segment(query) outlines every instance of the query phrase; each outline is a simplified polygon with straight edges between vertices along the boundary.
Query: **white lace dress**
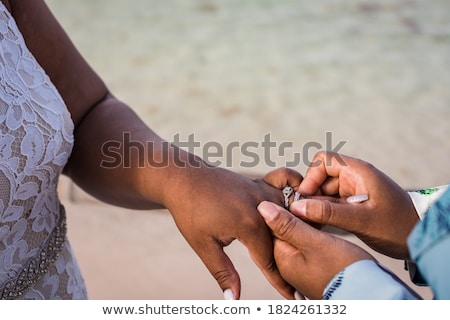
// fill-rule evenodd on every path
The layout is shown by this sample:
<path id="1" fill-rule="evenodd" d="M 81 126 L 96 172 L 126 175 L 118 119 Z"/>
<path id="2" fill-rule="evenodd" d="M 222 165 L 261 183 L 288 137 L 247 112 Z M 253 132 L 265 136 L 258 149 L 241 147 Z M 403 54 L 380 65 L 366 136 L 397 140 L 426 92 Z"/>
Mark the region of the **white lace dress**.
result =
<path id="1" fill-rule="evenodd" d="M 70 155 L 73 143 L 73 124 L 66 106 L 53 84 L 27 48 L 23 38 L 13 18 L 0 1 L 0 294 L 2 299 L 83 299 L 87 298 L 84 282 L 66 237 L 65 213 L 57 194 L 57 185 L 60 174 Z"/>

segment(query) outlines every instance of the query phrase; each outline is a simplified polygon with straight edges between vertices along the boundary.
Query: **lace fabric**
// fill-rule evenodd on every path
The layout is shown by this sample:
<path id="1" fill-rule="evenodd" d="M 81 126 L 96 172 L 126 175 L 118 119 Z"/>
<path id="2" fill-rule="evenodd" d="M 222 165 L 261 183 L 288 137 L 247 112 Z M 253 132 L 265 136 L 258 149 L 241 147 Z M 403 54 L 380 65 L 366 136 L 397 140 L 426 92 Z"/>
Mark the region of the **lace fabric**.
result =
<path id="1" fill-rule="evenodd" d="M 0 232 L 0 288 L 18 276 L 26 265 L 42 252 L 48 240 L 58 225 L 64 211 L 57 196 L 57 186 L 60 174 L 70 155 L 73 144 L 73 124 L 68 111 L 60 95 L 44 71 L 27 48 L 19 29 L 6 7 L 0 1 Z M 26 291 L 20 293 L 19 297 L 27 299 L 86 299 L 86 292 L 83 280 L 69 244 L 66 240 L 56 258 L 45 270 L 40 270 L 40 274 Z"/>

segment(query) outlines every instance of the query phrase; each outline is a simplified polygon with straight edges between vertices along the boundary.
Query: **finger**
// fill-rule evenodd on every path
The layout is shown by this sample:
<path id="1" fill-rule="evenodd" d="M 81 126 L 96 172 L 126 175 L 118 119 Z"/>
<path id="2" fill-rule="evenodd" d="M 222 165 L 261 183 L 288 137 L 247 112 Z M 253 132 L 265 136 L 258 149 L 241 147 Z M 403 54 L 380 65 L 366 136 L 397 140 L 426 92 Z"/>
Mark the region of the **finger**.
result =
<path id="1" fill-rule="evenodd" d="M 301 174 L 294 170 L 289 168 L 279 168 L 270 172 L 264 177 L 264 181 L 269 184 L 276 188 L 281 189 L 288 185 L 296 189 L 300 184 L 303 178 Z"/>
<path id="2" fill-rule="evenodd" d="M 345 203 L 345 198 L 336 197 L 332 196 L 302 196 L 301 201 L 303 201 L 306 199 L 312 199 L 326 201 L 324 200 L 334 203 Z M 305 218 L 305 216 L 298 213 L 298 209 L 297 211 L 292 211 L 291 208 L 293 201 L 289 209 L 292 214 L 298 217 L 303 219 L 303 220 L 316 229 L 321 230 L 325 225 L 326 224 L 319 223 Z"/>
<path id="3" fill-rule="evenodd" d="M 335 195 L 339 195 L 340 188 L 339 177 L 327 177 L 327 178 L 322 184 L 320 187 L 321 194 L 324 195 L 329 195 L 333 196 Z"/>
<path id="4" fill-rule="evenodd" d="M 230 294 L 230 289 L 233 295 L 228 298 L 240 299 L 241 286 L 239 274 L 234 267 L 232 262 L 223 250 L 223 246 L 219 243 L 213 240 L 204 242 L 200 245 L 193 248 L 196 252 L 211 274 L 213 276 L 224 293 Z"/>
<path id="5" fill-rule="evenodd" d="M 294 299 L 294 288 L 283 279 L 274 260 L 273 241 L 272 237 L 266 226 L 263 228 L 254 229 L 250 230 L 246 230 L 246 236 L 241 239 L 237 238 L 247 247 L 250 256 L 256 265 L 261 271 L 270 284 L 284 297 L 287 299 Z"/>
<path id="6" fill-rule="evenodd" d="M 278 266 L 284 278 L 296 288 L 294 295 L 294 300 L 304 300 L 305 296 L 301 292 L 303 291 L 298 282 L 302 277 L 305 273 L 306 268 L 304 256 L 301 254 L 299 250 L 286 241 L 275 238 L 274 241 L 274 246 L 275 258 Z"/>
<path id="7" fill-rule="evenodd" d="M 290 212 L 279 206 L 270 202 L 264 201 L 258 206 L 258 210 L 263 217 L 266 223 L 273 232 L 275 237 L 287 242 L 291 245 L 300 250 L 302 250 L 306 247 L 313 244 L 317 241 L 317 238 L 321 232 L 293 216 Z"/>
<path id="8" fill-rule="evenodd" d="M 307 194 L 316 194 L 323 184 L 331 177 L 338 177 L 342 168 L 347 166 L 347 161 L 351 161 L 351 158 L 331 152 L 318 152 L 314 157 L 299 188 L 300 192 Z M 328 183 L 328 189 L 327 194 L 333 194 L 332 191 L 336 194 L 339 189 L 337 180 L 330 180 Z M 335 190 L 331 190 L 332 186 Z M 332 185 L 330 181 L 333 181 Z"/>
<path id="9" fill-rule="evenodd" d="M 315 200 L 327 201 L 335 203 L 346 203 L 346 198 L 342 197 L 331 196 L 323 195 L 316 195 L 312 196 L 306 195 L 301 195 L 300 199 L 291 203 L 291 205 L 296 202 L 310 199 Z"/>
<path id="10" fill-rule="evenodd" d="M 359 230 L 359 226 L 364 223 L 365 217 L 364 213 L 366 206 L 364 203 L 358 204 L 347 204 L 345 198 L 336 198 L 332 201 L 312 199 L 307 199 L 296 202 L 291 205 L 290 210 L 294 215 L 313 222 L 321 224 L 328 225 L 343 229 L 349 231 Z"/>
<path id="11" fill-rule="evenodd" d="M 287 261 L 290 256 L 292 256 L 296 255 L 299 251 L 296 247 L 292 245 L 288 242 L 277 237 L 273 240 L 274 246 L 275 257 L 276 261 L 280 261 L 282 263 Z M 301 266 L 297 266 L 300 268 L 301 270 Z"/>

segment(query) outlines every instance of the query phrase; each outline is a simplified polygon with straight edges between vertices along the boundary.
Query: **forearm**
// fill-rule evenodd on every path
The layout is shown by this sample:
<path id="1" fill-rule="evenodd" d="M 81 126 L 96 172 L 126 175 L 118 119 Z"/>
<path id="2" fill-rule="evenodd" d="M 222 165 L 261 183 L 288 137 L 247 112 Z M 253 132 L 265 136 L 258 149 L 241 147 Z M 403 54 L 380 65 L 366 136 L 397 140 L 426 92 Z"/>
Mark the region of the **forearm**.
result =
<path id="1" fill-rule="evenodd" d="M 66 172 L 76 184 L 97 198 L 108 203 L 120 206 L 137 209 L 149 209 L 167 206 L 168 199 L 167 195 L 171 193 L 170 189 L 179 184 L 179 180 L 189 175 L 192 169 L 200 170 L 207 169 L 201 160 L 171 145 L 156 134 L 127 106 L 111 96 L 107 97 L 91 110 L 79 124 L 75 131 L 75 143 L 72 155 L 66 168 Z"/>

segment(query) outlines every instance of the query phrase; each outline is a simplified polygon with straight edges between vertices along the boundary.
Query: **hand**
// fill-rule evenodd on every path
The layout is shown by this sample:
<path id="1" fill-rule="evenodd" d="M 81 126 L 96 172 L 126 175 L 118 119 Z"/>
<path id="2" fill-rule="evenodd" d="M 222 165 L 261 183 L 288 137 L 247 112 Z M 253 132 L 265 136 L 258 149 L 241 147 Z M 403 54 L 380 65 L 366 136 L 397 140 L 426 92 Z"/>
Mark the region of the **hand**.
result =
<path id="1" fill-rule="evenodd" d="M 320 152 L 315 157 L 312 163 L 299 187 L 299 192 L 306 195 L 319 195 L 334 196 L 327 201 L 312 199 L 301 200 L 293 204 L 290 209 L 294 214 L 306 220 L 337 227 L 353 233 L 374 250 L 394 258 L 405 259 L 409 257 L 406 239 L 414 226 L 418 221 L 418 216 L 411 200 L 405 191 L 396 183 L 386 175 L 367 162 L 357 159 L 329 152 Z M 344 199 L 352 195 L 367 194 L 370 199 L 362 203 L 350 204 Z"/>
<path id="2" fill-rule="evenodd" d="M 281 167 L 283 168 L 278 168 L 266 174 L 263 179 L 267 183 L 271 185 L 276 188 L 281 190 L 288 186 L 292 187 L 295 192 L 299 191 L 299 186 L 303 179 L 302 175 L 296 171 L 289 168 Z M 321 224 L 310 221 L 308 222 L 316 228 L 319 229 L 323 227 Z M 289 203 L 292 204 L 294 196 L 289 197 Z M 321 198 L 329 199 L 329 197 L 316 197 Z"/>
<path id="3" fill-rule="evenodd" d="M 375 260 L 371 255 L 361 248 L 349 242 L 318 230 L 297 218 L 286 210 L 272 203 L 264 201 L 257 208 L 274 234 L 274 257 L 283 278 L 296 288 L 298 292 L 311 299 L 321 299 L 326 286 L 336 274 L 349 265 L 360 260 Z"/>
<path id="4" fill-rule="evenodd" d="M 254 180 L 220 168 L 209 168 L 207 169 L 194 169 L 175 199 L 168 207 L 172 214 L 179 229 L 193 249 L 200 257 L 210 272 L 218 282 L 222 290 L 231 289 L 236 299 L 240 298 L 240 281 L 239 276 L 228 256 L 224 253 L 223 248 L 236 239 L 243 243 L 247 248 L 252 259 L 268 280 L 284 297 L 289 299 L 293 298 L 294 290 L 281 276 L 274 262 L 272 237 L 269 230 L 256 209 L 258 204 L 265 199 L 281 204 L 283 200 L 282 192 L 261 180 Z"/>

